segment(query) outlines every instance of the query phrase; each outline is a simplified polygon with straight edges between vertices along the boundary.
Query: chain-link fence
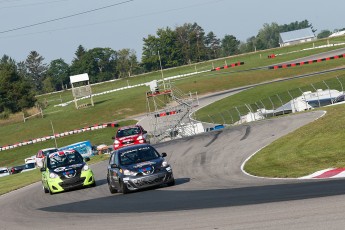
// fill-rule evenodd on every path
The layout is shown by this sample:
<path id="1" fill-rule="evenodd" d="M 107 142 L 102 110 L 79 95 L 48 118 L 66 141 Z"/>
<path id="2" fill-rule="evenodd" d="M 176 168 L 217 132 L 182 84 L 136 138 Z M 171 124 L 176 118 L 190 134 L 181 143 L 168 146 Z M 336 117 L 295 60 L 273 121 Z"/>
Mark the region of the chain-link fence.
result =
<path id="1" fill-rule="evenodd" d="M 203 113 L 195 113 L 193 119 L 212 124 L 235 125 L 247 122 L 264 119 L 270 117 L 277 116 L 310 109 L 324 106 L 345 100 L 344 90 L 345 82 L 345 76 L 341 76 L 315 83 L 310 84 L 303 87 L 294 88 L 278 94 L 272 95 L 266 98 L 260 99 L 255 102 L 237 106 L 230 108 L 223 108 L 222 110 L 209 112 L 207 114 Z"/>

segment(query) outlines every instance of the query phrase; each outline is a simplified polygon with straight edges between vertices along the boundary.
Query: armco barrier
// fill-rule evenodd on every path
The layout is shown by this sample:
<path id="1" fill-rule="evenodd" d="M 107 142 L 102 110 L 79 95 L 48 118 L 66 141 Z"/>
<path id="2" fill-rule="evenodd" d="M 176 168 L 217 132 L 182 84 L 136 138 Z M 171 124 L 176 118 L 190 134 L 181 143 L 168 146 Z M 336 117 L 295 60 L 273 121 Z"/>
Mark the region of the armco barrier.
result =
<path id="1" fill-rule="evenodd" d="M 238 63 L 229 64 L 231 65 L 226 65 L 221 67 L 217 67 L 211 70 L 212 71 L 217 71 L 222 69 L 226 69 L 232 67 L 239 66 L 244 64 L 244 62 L 236 62 Z"/>
<path id="2" fill-rule="evenodd" d="M 113 128 L 119 126 L 118 123 L 105 123 L 103 124 L 96 124 L 92 126 L 82 128 L 55 134 L 51 136 L 46 136 L 44 137 L 27 140 L 17 143 L 9 145 L 2 146 L 2 148 L 0 145 L 0 151 L 8 150 L 22 146 L 24 146 L 37 143 L 48 140 L 56 138 L 58 138 L 74 134 L 90 131 L 96 130 L 109 127 Z"/>
<path id="3" fill-rule="evenodd" d="M 318 63 L 319 62 L 326 61 L 330 60 L 337 59 L 345 57 L 345 54 L 341 54 L 343 55 L 338 55 L 330 57 L 328 57 L 320 59 L 316 59 L 302 62 L 286 64 L 271 66 L 268 67 L 268 69 L 276 69 L 292 67 L 305 65 L 306 64 Z"/>

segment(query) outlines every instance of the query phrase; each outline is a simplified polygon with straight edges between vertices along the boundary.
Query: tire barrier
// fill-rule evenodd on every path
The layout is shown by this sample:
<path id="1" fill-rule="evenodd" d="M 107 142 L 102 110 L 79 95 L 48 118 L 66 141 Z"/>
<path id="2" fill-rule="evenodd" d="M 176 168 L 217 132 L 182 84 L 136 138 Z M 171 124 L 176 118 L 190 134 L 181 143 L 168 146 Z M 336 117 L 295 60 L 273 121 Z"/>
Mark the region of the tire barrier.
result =
<path id="1" fill-rule="evenodd" d="M 239 66 L 244 64 L 244 62 L 236 62 L 238 63 L 229 64 L 231 65 L 226 65 L 221 67 L 217 67 L 211 70 L 212 71 L 217 71 L 223 69 L 225 69 L 233 67 Z"/>
<path id="2" fill-rule="evenodd" d="M 0 146 L 0 151 L 8 150 L 27 145 L 38 143 L 56 138 L 58 138 L 71 135 L 89 131 L 91 131 L 105 128 L 110 127 L 112 128 L 119 127 L 119 124 L 113 122 L 111 123 L 97 124 L 79 129 L 75 129 L 70 131 L 66 131 L 61 133 L 59 133 L 52 135 L 34 139 L 26 140 L 13 144 L 2 146 Z"/>
<path id="3" fill-rule="evenodd" d="M 319 62 L 331 60 L 342 58 L 344 58 L 345 56 L 345 54 L 341 54 L 343 55 L 338 55 L 330 57 L 329 57 L 318 59 L 311 60 L 302 62 L 286 64 L 271 66 L 268 67 L 268 69 L 276 69 L 292 67 L 305 65 L 306 64 L 318 63 Z"/>
<path id="4" fill-rule="evenodd" d="M 176 111 L 162 112 L 154 115 L 155 118 L 161 117 L 165 116 L 174 115 L 181 112 L 183 110 L 180 109 Z"/>

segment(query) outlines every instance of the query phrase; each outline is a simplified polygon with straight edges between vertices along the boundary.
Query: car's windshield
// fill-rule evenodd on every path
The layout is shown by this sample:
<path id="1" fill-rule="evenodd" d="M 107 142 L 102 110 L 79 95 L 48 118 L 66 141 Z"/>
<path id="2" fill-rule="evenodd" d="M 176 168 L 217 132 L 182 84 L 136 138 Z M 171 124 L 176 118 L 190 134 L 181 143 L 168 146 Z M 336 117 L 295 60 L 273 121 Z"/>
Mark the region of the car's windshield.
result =
<path id="1" fill-rule="evenodd" d="M 47 149 L 49 150 L 44 150 L 42 151 L 44 156 L 46 156 L 50 154 L 59 151 L 56 149 Z"/>
<path id="2" fill-rule="evenodd" d="M 149 146 L 145 146 L 143 147 L 135 148 L 128 150 L 120 150 L 119 156 L 120 164 L 123 165 L 129 165 L 138 163 L 155 159 L 160 157 L 160 156 L 157 151 L 153 148 Z"/>
<path id="3" fill-rule="evenodd" d="M 60 167 L 76 164 L 80 164 L 83 163 L 83 159 L 81 155 L 77 152 L 68 152 L 64 153 L 58 152 L 51 155 L 49 155 L 49 157 L 47 160 L 47 164 L 48 168 L 53 169 Z"/>
<path id="4" fill-rule="evenodd" d="M 123 137 L 134 135 L 136 135 L 140 133 L 140 129 L 138 127 L 135 127 L 131 128 L 118 130 L 117 135 L 116 133 L 116 137 L 120 138 Z"/>
<path id="5" fill-rule="evenodd" d="M 35 168 L 35 163 L 27 163 L 29 164 L 25 164 L 25 169 L 28 169 Z"/>

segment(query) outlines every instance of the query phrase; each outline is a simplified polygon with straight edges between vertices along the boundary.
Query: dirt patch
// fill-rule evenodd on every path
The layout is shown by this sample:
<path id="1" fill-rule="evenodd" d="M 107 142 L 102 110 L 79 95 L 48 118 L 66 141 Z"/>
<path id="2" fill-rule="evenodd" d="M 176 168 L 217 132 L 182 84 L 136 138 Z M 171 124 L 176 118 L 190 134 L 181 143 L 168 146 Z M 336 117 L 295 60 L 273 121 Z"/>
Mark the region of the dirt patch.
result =
<path id="1" fill-rule="evenodd" d="M 28 109 L 24 112 L 20 112 L 13 114 L 10 115 L 9 118 L 5 119 L 0 119 L 0 126 L 5 125 L 22 122 L 24 122 L 24 114 L 26 118 L 27 117 L 31 116 L 35 114 L 39 114 L 39 117 L 41 117 L 39 108 L 34 107 L 29 109 Z"/>
<path id="2" fill-rule="evenodd" d="M 123 108 L 121 109 L 116 111 L 116 114 L 115 112 L 114 116 L 119 115 L 125 114 L 125 113 L 133 111 L 133 109 L 129 108 Z"/>

